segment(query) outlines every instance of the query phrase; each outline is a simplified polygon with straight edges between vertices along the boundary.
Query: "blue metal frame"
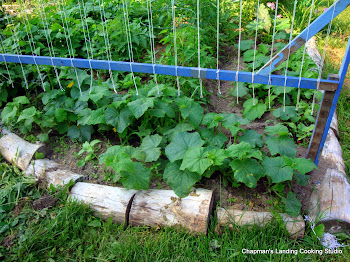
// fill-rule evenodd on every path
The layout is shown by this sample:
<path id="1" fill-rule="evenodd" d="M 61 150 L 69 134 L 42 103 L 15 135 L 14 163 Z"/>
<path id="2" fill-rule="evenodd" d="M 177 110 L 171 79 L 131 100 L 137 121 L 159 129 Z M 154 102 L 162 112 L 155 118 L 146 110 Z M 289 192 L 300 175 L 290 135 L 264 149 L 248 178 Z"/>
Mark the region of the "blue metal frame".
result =
<path id="1" fill-rule="evenodd" d="M 206 68 L 190 67 L 163 65 L 156 64 L 154 67 L 156 74 L 176 76 L 176 70 L 178 76 L 198 78 L 198 72 L 200 69 L 200 78 L 205 79 L 232 81 L 251 83 L 253 82 L 257 84 L 267 84 L 279 86 L 297 87 L 308 89 L 317 89 L 318 81 L 317 79 L 302 78 L 296 77 L 288 76 L 285 84 L 285 76 L 275 75 L 266 76 L 254 74 L 250 72 L 233 71 L 223 70 L 210 69 Z M 153 74 L 153 65 L 145 63 L 136 63 L 116 61 L 96 60 L 81 59 L 75 58 L 73 59 L 67 58 L 24 55 L 4 54 L 0 54 L 0 62 L 14 63 L 62 66 L 68 67 L 85 68 L 100 69 L 120 71 L 144 73 Z M 335 90 L 339 83 L 338 81 L 324 80 L 320 80 L 320 85 L 319 89 L 323 90 Z"/>
<path id="2" fill-rule="evenodd" d="M 331 109 L 328 116 L 325 129 L 324 130 L 318 152 L 316 156 L 315 163 L 317 165 L 319 161 L 319 157 L 326 141 L 327 136 L 331 125 L 332 120 L 339 98 L 342 88 L 346 75 L 347 71 L 349 67 L 350 59 L 350 38 L 349 38 L 347 47 L 345 53 L 341 68 L 339 72 L 339 84 L 337 89 L 333 100 Z"/>

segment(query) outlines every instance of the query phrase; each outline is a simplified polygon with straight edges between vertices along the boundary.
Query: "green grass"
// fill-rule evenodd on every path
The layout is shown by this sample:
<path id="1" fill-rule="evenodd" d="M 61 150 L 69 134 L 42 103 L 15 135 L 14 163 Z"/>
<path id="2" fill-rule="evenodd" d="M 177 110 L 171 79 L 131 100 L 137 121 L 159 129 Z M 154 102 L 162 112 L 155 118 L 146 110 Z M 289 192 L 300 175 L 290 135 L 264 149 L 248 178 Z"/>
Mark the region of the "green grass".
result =
<path id="1" fill-rule="evenodd" d="M 194 235 L 180 229 L 168 228 L 129 227 L 125 229 L 123 225 L 112 223 L 111 219 L 104 221 L 94 215 L 88 207 L 74 202 L 67 202 L 68 189 L 64 188 L 60 190 L 50 189 L 49 191 L 33 183 L 22 186 L 28 179 L 11 165 L 1 162 L 2 174 L 0 182 L 0 260 L 5 261 L 166 261 L 345 261 L 350 255 L 350 247 L 342 248 L 343 254 L 332 255 L 306 254 L 300 254 L 300 249 L 309 250 L 324 250 L 308 227 L 305 236 L 302 240 L 291 240 L 283 227 L 275 219 L 262 229 L 255 226 L 251 228 L 233 225 L 233 230 L 224 227 L 222 234 L 218 235 L 215 230 L 216 222 L 213 222 L 209 229 L 208 235 Z M 51 209 L 33 210 L 31 202 L 41 196 L 42 194 L 53 194 L 59 199 L 57 205 Z M 255 250 L 297 250 L 298 254 L 243 254 L 242 249 Z M 14 208 L 4 210 L 8 203 L 17 204 Z M 345 239 L 344 244 L 350 242 Z M 4 229 L 6 225 L 10 226 Z"/>
<path id="2" fill-rule="evenodd" d="M 340 143 L 342 147 L 344 162 L 347 168 L 347 172 L 350 176 L 350 86 L 344 86 L 344 88 L 342 91 L 338 104 L 337 111 L 339 123 L 339 137 Z M 350 83 L 350 81 L 347 82 Z"/>
<path id="3" fill-rule="evenodd" d="M 106 222 L 94 217 L 90 209 L 76 203 L 64 203 L 62 207 L 51 210 L 42 210 L 37 213 L 37 220 L 27 220 L 25 230 L 21 231 L 15 229 L 11 232 L 15 236 L 13 247 L 0 249 L 5 261 L 286 261 L 327 261 L 345 261 L 350 254 L 349 248 L 342 248 L 343 254 L 332 255 L 304 254 L 282 254 L 262 255 L 242 254 L 242 249 L 261 250 L 283 250 L 291 249 L 296 250 L 305 249 L 324 250 L 309 230 L 305 239 L 298 241 L 289 239 L 277 222 L 272 222 L 262 229 L 255 227 L 251 228 L 234 226 L 232 231 L 227 229 L 220 235 L 215 234 L 214 227 L 210 228 L 208 236 L 202 235 L 198 236 L 192 235 L 180 230 L 170 229 L 128 228 L 124 231 L 123 226 L 111 223 L 111 219 Z M 27 208 L 26 212 L 30 212 Z"/>

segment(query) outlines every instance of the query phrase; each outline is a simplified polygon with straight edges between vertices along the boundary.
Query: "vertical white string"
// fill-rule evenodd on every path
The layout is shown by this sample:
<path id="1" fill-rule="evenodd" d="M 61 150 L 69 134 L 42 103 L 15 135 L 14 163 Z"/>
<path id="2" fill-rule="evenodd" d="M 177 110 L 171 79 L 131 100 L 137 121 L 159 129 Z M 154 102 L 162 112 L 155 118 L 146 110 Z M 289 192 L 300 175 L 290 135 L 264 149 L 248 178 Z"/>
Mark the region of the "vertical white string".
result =
<path id="1" fill-rule="evenodd" d="M 157 79 L 157 75 L 155 73 L 155 65 L 156 61 L 155 54 L 154 37 L 153 20 L 152 13 L 152 9 L 151 0 L 149 0 L 147 1 L 147 5 L 148 23 L 149 29 L 150 45 L 151 57 L 153 72 L 154 79 L 157 86 L 157 92 L 159 95 L 159 88 Z"/>
<path id="2" fill-rule="evenodd" d="M 175 1 L 173 0 L 171 0 L 172 8 L 172 15 L 173 33 L 174 51 L 174 57 L 176 80 L 177 84 L 178 96 L 180 96 L 180 86 L 178 72 L 178 61 L 177 46 L 177 42 L 176 25 L 176 18 L 175 5 Z"/>
<path id="3" fill-rule="evenodd" d="M 44 33 L 51 58 L 51 65 L 53 66 L 56 77 L 60 90 L 64 90 L 59 79 L 59 77 L 57 69 L 53 62 L 53 57 L 55 57 L 54 49 L 49 31 L 48 20 L 47 22 L 45 11 L 41 0 L 40 0 L 38 4 L 39 4 L 38 8 L 40 15 L 42 24 L 44 28 Z"/>
<path id="4" fill-rule="evenodd" d="M 285 113 L 286 101 L 286 93 L 287 75 L 288 69 L 290 57 L 291 49 L 290 51 L 291 43 L 293 38 L 293 34 L 295 18 L 296 10 L 297 0 L 295 0 L 294 4 L 293 15 L 291 28 L 289 42 L 288 54 L 286 63 L 285 72 L 284 90 L 283 105 L 283 110 Z"/>
<path id="5" fill-rule="evenodd" d="M 133 80 L 136 91 L 136 95 L 138 95 L 138 89 L 136 83 L 134 74 L 132 66 L 132 63 L 134 63 L 133 52 L 132 42 L 131 35 L 130 24 L 129 19 L 127 2 L 124 1 L 126 0 L 123 0 L 122 3 L 123 6 L 124 20 L 126 31 L 127 40 L 128 46 L 128 50 L 130 62 L 130 68 L 132 75 Z"/>
<path id="6" fill-rule="evenodd" d="M 197 0 L 197 27 L 198 45 L 198 76 L 200 83 L 200 98 L 203 98 L 202 81 L 200 73 L 201 72 L 201 68 L 200 49 L 200 23 L 199 19 L 200 15 L 199 13 L 200 9 L 199 6 L 200 0 Z"/>
<path id="7" fill-rule="evenodd" d="M 111 68 L 111 62 L 112 60 L 111 51 L 109 39 L 108 28 L 107 21 L 105 13 L 104 4 L 103 0 L 102 1 L 102 5 L 100 1 L 101 0 L 97 0 L 99 1 L 99 7 L 102 25 L 103 30 L 103 34 L 105 42 L 107 56 L 109 68 L 109 73 L 113 88 L 114 92 L 117 93 L 115 86 L 113 74 Z"/>
<path id="8" fill-rule="evenodd" d="M 79 8 L 79 13 L 80 15 L 83 32 L 86 49 L 87 57 L 89 61 L 90 71 L 91 74 L 90 89 L 89 93 L 91 93 L 92 89 L 93 77 L 93 72 L 91 64 L 91 60 L 88 43 L 90 43 L 90 50 L 92 54 L 92 52 L 91 41 L 89 36 L 88 29 L 88 25 L 86 19 L 85 13 L 85 9 L 84 0 L 82 0 L 82 5 L 80 1 L 81 0 L 78 0 Z M 85 28 L 85 26 L 87 31 L 86 33 Z M 83 7 L 83 11 L 82 13 L 82 9 Z M 83 16 L 84 13 L 84 18 Z"/>
<path id="9" fill-rule="evenodd" d="M 20 64 L 21 69 L 25 84 L 27 90 L 29 88 L 28 85 L 27 79 L 25 74 L 22 62 L 20 56 L 22 52 L 20 46 L 19 41 L 15 24 L 14 25 L 13 20 L 11 16 L 11 15 L 5 15 L 5 18 L 7 22 L 7 24 L 11 24 L 14 26 L 12 27 L 11 28 L 11 29 L 14 40 L 15 44 L 14 42 L 15 52 L 17 53 Z M 8 16 L 10 17 L 11 23 L 10 22 L 8 18 Z M 17 47 L 16 45 L 17 43 Z"/>
<path id="10" fill-rule="evenodd" d="M 73 47 L 70 35 L 70 31 L 67 17 L 66 10 L 63 0 L 61 0 L 62 9 L 61 11 L 60 4 L 61 3 L 58 3 L 58 7 L 60 12 L 60 15 L 63 25 L 64 32 L 66 40 L 67 48 L 69 53 L 69 57 L 71 61 L 71 65 L 75 73 L 76 78 L 79 90 L 81 95 L 82 95 L 81 87 L 81 83 L 80 83 L 76 67 L 74 65 L 73 60 L 75 51 Z M 45 18 L 46 20 L 46 16 L 45 14 Z"/>
<path id="11" fill-rule="evenodd" d="M 90 88 L 89 93 L 91 93 L 93 85 L 93 71 L 91 63 L 91 60 L 92 59 L 94 59 L 93 53 L 92 42 L 91 38 L 90 37 L 89 27 L 87 21 L 87 14 L 85 5 L 84 0 L 82 0 L 82 3 L 84 15 L 84 19 L 87 32 L 87 36 L 90 48 L 91 56 L 91 59 L 90 59 L 89 60 L 89 66 L 91 70 Z"/>
<path id="12" fill-rule="evenodd" d="M 239 35 L 238 50 L 237 67 L 235 79 L 236 83 L 236 92 L 237 104 L 239 104 L 239 86 L 238 77 L 238 73 L 240 69 L 240 65 L 241 51 L 241 43 L 242 19 L 242 0 L 240 0 L 240 9 L 239 26 Z"/>
<path id="13" fill-rule="evenodd" d="M 324 63 L 327 50 L 328 46 L 329 38 L 333 20 L 335 11 L 335 8 L 338 2 L 337 2 L 334 7 L 332 14 L 332 18 L 328 26 L 326 38 L 323 49 L 322 57 L 317 82 L 317 88 L 314 92 L 311 112 L 312 116 L 314 112 L 314 108 L 316 100 L 316 93 L 319 89 L 320 82 L 323 70 Z"/>
<path id="14" fill-rule="evenodd" d="M 258 32 L 259 18 L 259 14 L 260 0 L 258 0 L 257 9 L 256 27 L 255 37 L 254 54 L 253 63 L 252 78 L 253 96 L 253 105 L 255 105 L 255 88 L 254 83 L 255 65 L 256 56 L 257 46 L 257 38 Z"/>
<path id="15" fill-rule="evenodd" d="M 0 41 L 2 53 L 3 53 L 2 56 L 4 60 L 4 62 L 7 72 L 9 76 L 9 79 L 11 83 L 12 88 L 14 88 L 13 80 L 12 80 L 10 72 L 8 68 L 7 62 L 5 57 L 4 54 L 5 52 L 6 54 L 5 49 L 3 43 L 2 37 L 0 34 Z"/>
<path id="16" fill-rule="evenodd" d="M 270 60 L 272 60 L 273 56 L 274 48 L 275 36 L 276 30 L 276 26 L 278 10 L 278 0 L 276 0 L 275 11 L 274 25 L 273 30 L 272 42 L 271 49 Z M 271 109 L 271 79 L 272 63 L 270 65 L 270 70 L 268 86 L 268 95 L 269 109 Z"/>
<path id="17" fill-rule="evenodd" d="M 21 12 L 24 13 L 24 17 L 22 14 L 22 20 L 24 24 L 24 28 L 25 27 L 28 40 L 31 51 L 33 57 L 34 63 L 36 67 L 41 83 L 43 90 L 45 91 L 44 83 L 43 80 L 38 64 L 37 64 L 35 56 L 34 51 L 36 48 L 35 43 L 33 39 L 33 35 L 31 29 L 27 13 L 26 7 L 25 5 L 23 10 L 23 4 L 22 0 L 19 1 Z"/>
<path id="18" fill-rule="evenodd" d="M 221 94 L 220 84 L 219 73 L 219 43 L 220 31 L 219 33 L 220 27 L 220 0 L 217 0 L 217 72 L 218 88 L 218 93 Z"/>
<path id="19" fill-rule="evenodd" d="M 297 101 L 296 106 L 296 110 L 298 110 L 300 101 L 300 95 L 301 91 L 300 88 L 302 73 L 305 59 L 306 51 L 306 43 L 304 46 L 302 59 L 300 72 L 299 75 L 298 88 Z M 310 38 L 309 37 L 309 32 L 311 20 L 313 12 L 314 4 L 314 0 L 312 0 L 311 6 L 308 23 L 307 30 L 307 35 L 306 39 Z"/>

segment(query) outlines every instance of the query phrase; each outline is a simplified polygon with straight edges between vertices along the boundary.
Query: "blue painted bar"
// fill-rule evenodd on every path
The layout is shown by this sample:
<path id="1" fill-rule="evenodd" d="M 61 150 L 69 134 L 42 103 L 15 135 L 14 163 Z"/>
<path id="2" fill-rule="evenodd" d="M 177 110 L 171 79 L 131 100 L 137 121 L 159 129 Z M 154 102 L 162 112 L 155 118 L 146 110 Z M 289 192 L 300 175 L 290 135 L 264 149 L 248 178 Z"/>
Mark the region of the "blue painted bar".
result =
<path id="1" fill-rule="evenodd" d="M 103 69 L 108 70 L 110 65 L 112 70 L 130 72 L 130 64 L 132 64 L 133 72 L 153 74 L 153 65 L 145 63 L 134 63 L 118 61 L 94 60 L 83 59 L 73 58 L 75 59 L 56 57 L 50 57 L 26 55 L 0 54 L 0 62 L 17 63 L 27 64 L 50 65 L 71 67 L 82 68 L 90 68 L 89 60 L 91 63 L 91 68 L 96 69 Z M 252 83 L 253 73 L 248 72 L 220 70 L 218 74 L 216 69 L 200 68 L 201 73 L 200 77 L 206 79 L 232 81 L 236 81 L 236 75 L 238 75 L 238 82 Z M 308 89 L 317 89 L 317 79 L 302 78 L 299 86 L 299 77 L 287 76 L 286 86 L 291 87 L 298 87 Z M 254 74 L 254 83 L 259 84 L 269 84 L 269 80 L 271 85 L 281 86 L 285 86 L 285 76 L 277 75 L 266 76 Z M 177 76 L 192 77 L 198 78 L 198 67 L 187 67 L 177 66 Z M 176 66 L 164 65 L 157 65 L 155 67 L 155 74 L 168 75 L 176 76 Z M 338 81 L 320 80 L 320 85 L 338 85 Z"/>
<path id="2" fill-rule="evenodd" d="M 347 47 L 340 71 L 339 72 L 339 85 L 337 90 L 336 90 L 334 98 L 332 104 L 331 110 L 330 110 L 325 129 L 324 130 L 321 141 L 316 158 L 315 163 L 317 166 L 319 159 L 319 157 L 321 153 L 327 138 L 328 132 L 330 128 L 332 120 L 339 98 L 342 88 L 350 62 L 350 38 L 349 38 Z"/>
<path id="3" fill-rule="evenodd" d="M 290 43 L 286 46 L 278 53 L 257 72 L 257 74 L 266 75 L 271 74 L 272 71 L 276 69 L 276 65 L 286 60 L 289 53 L 289 48 L 291 49 L 290 55 L 300 48 L 304 44 L 315 35 L 320 31 L 333 19 L 337 16 L 350 5 L 350 0 L 338 0 L 327 10 L 311 23 L 309 27 L 305 29 Z"/>

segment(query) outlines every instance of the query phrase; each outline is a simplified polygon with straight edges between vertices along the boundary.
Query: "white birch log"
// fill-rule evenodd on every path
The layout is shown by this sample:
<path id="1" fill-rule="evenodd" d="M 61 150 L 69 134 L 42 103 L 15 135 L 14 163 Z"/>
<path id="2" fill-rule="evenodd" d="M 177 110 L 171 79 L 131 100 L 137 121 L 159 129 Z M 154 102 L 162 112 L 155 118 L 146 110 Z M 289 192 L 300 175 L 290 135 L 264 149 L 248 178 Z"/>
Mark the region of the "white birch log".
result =
<path id="1" fill-rule="evenodd" d="M 130 224 L 134 226 L 140 225 L 153 226 L 179 226 L 188 229 L 194 233 L 207 233 L 209 218 L 212 209 L 213 191 L 204 189 L 197 189 L 188 196 L 184 198 L 180 198 L 171 190 L 160 190 L 153 189 L 146 191 L 141 191 L 136 194 L 130 210 Z"/>
<path id="2" fill-rule="evenodd" d="M 231 229 L 233 229 L 233 223 L 242 226 L 248 226 L 257 225 L 261 227 L 265 226 L 269 222 L 274 218 L 273 214 L 269 212 L 244 211 L 234 209 L 230 209 L 226 210 L 222 208 L 219 208 L 217 213 L 218 221 L 218 225 L 216 229 L 217 232 L 220 232 L 220 228 L 223 226 L 227 226 Z M 296 217 L 292 217 L 286 214 L 282 213 L 278 215 L 280 215 L 286 228 L 289 233 L 291 238 L 300 238 L 304 236 L 305 228 L 305 222 L 301 216 Z"/>
<path id="3" fill-rule="evenodd" d="M 41 180 L 46 182 L 49 187 L 51 183 L 54 187 L 58 186 L 63 186 L 67 184 L 71 181 L 75 182 L 81 180 L 83 177 L 83 175 L 77 174 L 71 171 L 66 169 L 59 164 L 51 160 L 45 159 L 41 159 L 39 160 L 35 160 L 31 162 L 31 163 L 25 171 L 25 175 L 30 176 L 28 175 L 33 175 L 36 179 Z"/>
<path id="4" fill-rule="evenodd" d="M 30 162 L 34 156 L 36 152 L 39 152 L 44 149 L 43 144 L 39 143 L 35 144 L 30 143 L 24 140 L 18 136 L 12 133 L 8 133 L 0 139 L 0 152 L 4 157 L 8 161 L 15 164 L 17 166 L 22 170 L 26 170 Z"/>
<path id="5" fill-rule="evenodd" d="M 79 182 L 71 189 L 70 199 L 80 201 L 90 205 L 91 209 L 95 211 L 97 215 L 101 217 L 106 220 L 112 216 L 114 222 L 128 224 L 129 212 L 130 207 L 132 200 L 134 196 L 137 192 L 136 190 L 127 190 L 123 188 L 114 187 L 102 185 Z"/>
<path id="6" fill-rule="evenodd" d="M 348 182 L 342 155 L 342 150 L 337 137 L 338 124 L 336 116 L 335 114 L 332 121 L 332 127 L 329 131 L 319 162 L 327 167 L 325 172 L 314 171 L 314 175 L 320 176 L 311 195 L 308 211 L 310 217 L 315 221 L 325 225 L 325 230 L 330 233 L 335 233 L 350 229 L 350 184 Z"/>

